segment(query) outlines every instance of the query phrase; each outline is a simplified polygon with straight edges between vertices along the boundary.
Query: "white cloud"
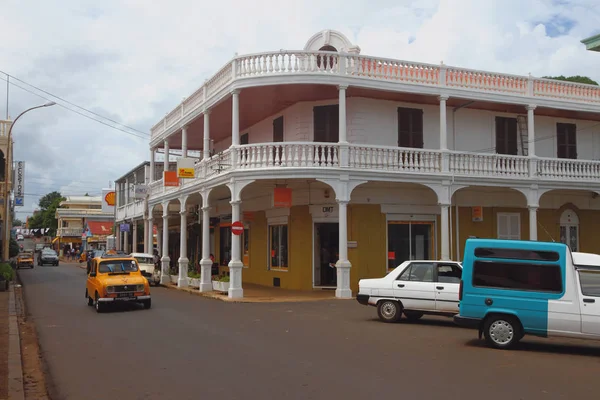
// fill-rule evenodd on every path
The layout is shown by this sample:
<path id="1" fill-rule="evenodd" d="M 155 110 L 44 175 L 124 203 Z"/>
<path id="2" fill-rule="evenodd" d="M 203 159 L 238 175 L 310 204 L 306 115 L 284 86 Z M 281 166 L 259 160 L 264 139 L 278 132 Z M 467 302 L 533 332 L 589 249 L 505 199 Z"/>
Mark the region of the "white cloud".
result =
<path id="1" fill-rule="evenodd" d="M 587 75 L 600 82 L 600 55 L 586 51 L 580 40 L 598 31 L 599 12 L 595 0 L 558 1 L 554 0 L 418 0 L 414 1 L 384 0 L 373 2 L 346 0 L 283 2 L 260 0 L 249 2 L 225 0 L 219 2 L 183 0 L 176 1 L 110 0 L 94 4 L 73 0 L 37 2 L 10 0 L 3 2 L 0 36 L 6 39 L 0 57 L 0 69 L 82 106 L 145 132 L 217 70 L 237 52 L 241 54 L 278 49 L 300 49 L 315 32 L 328 28 L 340 30 L 361 47 L 363 54 L 432 63 L 439 63 L 508 73 L 543 75 Z M 15 127 L 16 158 L 27 162 L 26 181 L 26 211 L 34 209 L 40 194 L 59 189 L 68 194 L 95 193 L 148 157 L 147 141 L 119 132 L 56 106 L 27 114 Z M 13 118 L 24 109 L 45 101 L 12 86 L 10 93 L 10 113 Z M 4 87 L 0 81 L 0 110 L 4 110 Z"/>

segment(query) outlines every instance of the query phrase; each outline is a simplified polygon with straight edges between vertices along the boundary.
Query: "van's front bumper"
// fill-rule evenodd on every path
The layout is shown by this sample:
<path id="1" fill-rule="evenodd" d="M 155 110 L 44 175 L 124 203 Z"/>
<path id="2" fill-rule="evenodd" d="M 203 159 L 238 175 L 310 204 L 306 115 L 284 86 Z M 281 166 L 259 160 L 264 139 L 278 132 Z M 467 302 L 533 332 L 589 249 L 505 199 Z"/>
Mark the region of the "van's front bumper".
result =
<path id="1" fill-rule="evenodd" d="M 453 318 L 455 324 L 456 324 L 462 327 L 474 329 L 478 329 L 480 328 L 482 319 L 481 318 L 477 318 L 463 317 L 459 315 L 455 315 Z"/>

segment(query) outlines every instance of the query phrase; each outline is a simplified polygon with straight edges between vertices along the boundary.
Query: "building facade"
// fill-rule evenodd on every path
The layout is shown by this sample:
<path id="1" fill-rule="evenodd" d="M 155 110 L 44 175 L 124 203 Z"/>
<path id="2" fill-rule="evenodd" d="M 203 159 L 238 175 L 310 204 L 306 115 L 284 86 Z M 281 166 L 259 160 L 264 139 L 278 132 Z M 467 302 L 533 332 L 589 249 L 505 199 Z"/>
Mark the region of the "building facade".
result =
<path id="1" fill-rule="evenodd" d="M 178 285 L 187 285 L 189 220 L 200 223 L 201 291 L 211 290 L 212 258 L 219 266 L 219 273 L 230 275 L 229 297 L 243 297 L 243 282 L 298 289 L 335 289 L 337 297 L 350 298 L 360 279 L 381 276 L 407 259 L 461 259 L 464 242 L 470 236 L 567 242 L 573 250 L 598 252 L 593 232 L 600 214 L 600 87 L 568 82 L 366 56 L 340 32 L 326 30 L 312 36 L 301 51 L 278 51 L 235 57 L 152 128 L 148 220 L 158 225 L 164 281 L 168 282 L 168 267 L 174 260 L 180 266 Z M 176 148 L 188 159 L 190 150 L 202 151 L 195 161 L 193 178 L 156 177 L 155 153 L 159 149 L 168 154 Z M 180 238 L 177 252 L 170 246 L 169 239 L 178 232 Z"/>
<path id="2" fill-rule="evenodd" d="M 113 234 L 114 216 L 112 213 L 106 213 L 102 212 L 102 198 L 99 196 L 66 196 L 64 201 L 60 203 L 55 215 L 58 222 L 57 236 L 52 242 L 60 251 L 61 256 L 65 244 L 70 248 L 80 248 L 83 250 L 90 248 L 105 248 L 108 237 Z"/>
<path id="3" fill-rule="evenodd" d="M 12 171 L 13 162 L 12 157 L 13 145 L 12 138 L 10 144 L 8 140 L 8 134 L 12 121 L 8 120 L 0 120 L 0 180 L 1 198 L 4 191 L 4 185 L 9 185 L 9 194 L 12 189 L 13 169 Z M 2 225 L 0 241 L 2 245 L 3 252 L 5 248 L 4 243 L 5 240 L 10 240 L 10 228 L 7 230 L 5 227 L 11 227 L 12 223 L 13 209 L 14 206 L 12 202 L 9 205 L 8 221 L 4 215 L 3 198 L 0 203 L 0 218 L 2 222 Z M 6 167 L 6 160 L 8 156 L 8 161 L 9 171 L 5 171 Z M 3 257 L 4 261 L 9 257 Z"/>

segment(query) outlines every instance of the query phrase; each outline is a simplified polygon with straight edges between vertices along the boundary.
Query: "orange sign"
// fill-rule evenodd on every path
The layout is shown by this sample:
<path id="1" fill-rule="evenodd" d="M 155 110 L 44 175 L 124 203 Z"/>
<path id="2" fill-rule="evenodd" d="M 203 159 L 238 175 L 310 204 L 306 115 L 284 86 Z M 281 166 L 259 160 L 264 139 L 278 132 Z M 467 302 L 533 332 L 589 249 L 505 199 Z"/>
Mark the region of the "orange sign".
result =
<path id="1" fill-rule="evenodd" d="M 472 209 L 472 221 L 476 222 L 480 222 L 483 221 L 483 210 L 482 206 L 473 206 Z"/>
<path id="2" fill-rule="evenodd" d="M 163 179 L 164 185 L 162 186 L 179 186 L 179 179 L 177 176 L 177 171 L 163 171 Z"/>
<path id="3" fill-rule="evenodd" d="M 389 251 L 388 254 L 388 260 L 395 260 L 396 256 L 395 255 L 395 251 Z"/>
<path id="4" fill-rule="evenodd" d="M 274 188 L 274 208 L 290 208 L 292 205 L 292 189 L 288 188 Z"/>
<path id="5" fill-rule="evenodd" d="M 112 192 L 108 192 L 105 196 L 105 202 L 110 206 L 114 206 L 116 197 L 115 191 L 110 191 Z"/>

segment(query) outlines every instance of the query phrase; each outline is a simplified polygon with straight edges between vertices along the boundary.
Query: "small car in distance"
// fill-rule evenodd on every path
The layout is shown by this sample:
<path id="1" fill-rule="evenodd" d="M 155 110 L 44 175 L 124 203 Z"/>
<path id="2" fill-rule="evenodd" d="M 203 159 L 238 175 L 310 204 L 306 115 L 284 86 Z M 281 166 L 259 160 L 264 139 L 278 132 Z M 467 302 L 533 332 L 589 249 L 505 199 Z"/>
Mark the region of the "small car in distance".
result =
<path id="1" fill-rule="evenodd" d="M 156 286 L 160 284 L 160 277 L 161 273 L 160 268 L 156 268 L 154 262 L 154 258 L 152 254 L 142 253 L 131 253 L 130 256 L 135 258 L 137 261 L 142 274 L 148 281 Z"/>
<path id="2" fill-rule="evenodd" d="M 52 249 L 48 248 L 45 248 L 39 253 L 38 258 L 38 266 L 42 266 L 46 264 L 50 264 L 56 266 L 60 265 L 59 264 L 59 258 L 56 252 Z"/>
<path id="3" fill-rule="evenodd" d="M 403 313 L 409 321 L 419 320 L 424 314 L 452 317 L 459 312 L 459 289 L 462 272 L 462 267 L 460 263 L 452 261 L 418 260 L 406 261 L 382 278 L 370 279 L 360 279 L 359 284 L 359 291 L 356 299 L 360 304 L 377 307 L 378 316 L 382 321 L 391 323 L 399 321 Z"/>
<path id="4" fill-rule="evenodd" d="M 23 252 L 17 255 L 16 265 L 17 269 L 25 267 L 34 268 L 34 266 L 33 253 L 29 252 Z"/>
<path id="5" fill-rule="evenodd" d="M 20 234 L 17 234 L 16 238 L 18 242 L 19 241 L 24 241 L 24 235 Z"/>
<path id="6" fill-rule="evenodd" d="M 108 304 L 118 302 L 137 302 L 142 303 L 145 309 L 151 309 L 151 299 L 149 283 L 146 278 L 142 275 L 136 259 L 126 255 L 110 255 L 106 254 L 101 257 L 97 257 L 91 260 L 91 267 L 87 277 L 85 297 L 89 306 L 95 306 L 97 312 L 102 312 Z"/>

